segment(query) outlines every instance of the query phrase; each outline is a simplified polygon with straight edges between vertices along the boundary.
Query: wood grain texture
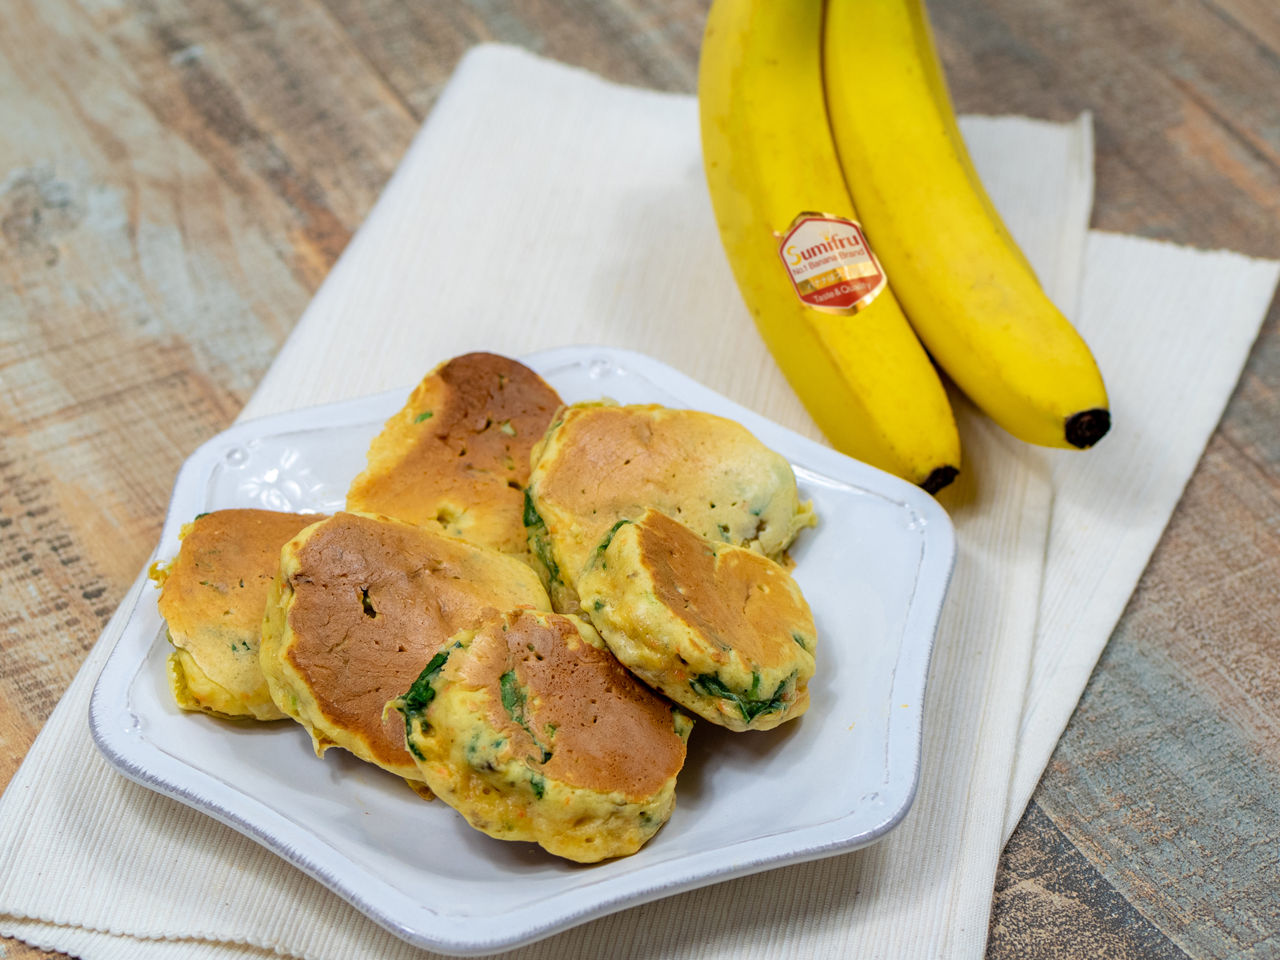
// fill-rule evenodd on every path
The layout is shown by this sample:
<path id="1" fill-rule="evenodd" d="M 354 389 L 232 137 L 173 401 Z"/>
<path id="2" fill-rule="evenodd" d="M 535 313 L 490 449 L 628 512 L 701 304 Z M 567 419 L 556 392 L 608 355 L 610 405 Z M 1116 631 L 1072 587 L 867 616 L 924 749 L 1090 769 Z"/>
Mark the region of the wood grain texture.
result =
<path id="1" fill-rule="evenodd" d="M 0 787 L 7 781 L 156 539 L 174 474 L 186 455 L 234 418 L 314 290 L 360 223 L 466 48 L 484 39 L 511 42 L 621 82 L 692 92 L 706 0 L 441 0 L 435 3 L 339 0 L 0 0 L 0 113 L 7 121 L 0 147 L 0 604 L 5 655 L 0 671 Z M 1280 702 L 1276 575 L 1280 480 L 1280 315 L 1274 310 L 1235 398 L 1040 787 L 1037 803 L 1006 850 L 989 947 L 990 957 L 1267 955 L 1276 951 L 1277 894 L 1260 879 L 1275 863 L 1274 794 Z M 929 3 L 959 109 L 1070 120 L 1083 108 L 1095 112 L 1098 140 L 1096 227 L 1280 257 L 1280 8 L 1265 0 L 934 0 Z M 5 940 L 8 957 L 54 956 Z"/>
<path id="2" fill-rule="evenodd" d="M 1280 486 L 1220 434 L 1211 444 L 1121 624 L 1098 667 L 1037 793 L 1037 802 L 1113 886 L 1192 957 L 1275 956 L 1280 950 L 1280 901 L 1275 882 L 1280 850 L 1280 736 L 1280 602 L 1276 588 Z"/>
<path id="3" fill-rule="evenodd" d="M 1097 159 L 1094 227 L 1211 248 L 1225 247 L 1261 257 L 1280 254 L 1280 97 L 1280 35 L 1274 4 L 1261 0 L 1073 0 L 938 0 L 930 4 L 957 107 L 964 112 L 1017 113 L 1065 121 L 1087 108 L 1095 114 Z"/>
<path id="4" fill-rule="evenodd" d="M 468 3 L 407 4 L 396 0 L 322 0 L 372 66 L 392 85 L 417 117 L 424 118 L 464 52 L 477 42 L 508 42 L 559 61 L 582 67 L 617 82 L 675 92 L 693 92 L 696 86 L 697 58 L 709 0 L 646 0 L 585 3 L 580 0 L 491 0 L 482 4 Z"/>
<path id="5" fill-rule="evenodd" d="M 1004 851 L 994 897 L 988 944 L 989 955 L 1065 959 L 1084 956 L 1098 960 L 1186 960 L 1187 955 L 1141 914 L 1098 872 L 1033 801 Z"/>

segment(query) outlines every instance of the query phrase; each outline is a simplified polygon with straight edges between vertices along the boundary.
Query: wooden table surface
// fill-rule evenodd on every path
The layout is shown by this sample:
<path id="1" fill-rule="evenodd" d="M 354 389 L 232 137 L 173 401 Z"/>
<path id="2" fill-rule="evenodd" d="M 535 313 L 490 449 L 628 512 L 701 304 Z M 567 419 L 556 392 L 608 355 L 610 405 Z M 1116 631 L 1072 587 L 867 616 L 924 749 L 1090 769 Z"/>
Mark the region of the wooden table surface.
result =
<path id="1" fill-rule="evenodd" d="M 7 782 L 158 538 L 173 476 L 194 447 L 230 423 L 388 178 L 463 52 L 477 41 L 504 40 L 632 85 L 693 91 L 705 0 L 0 0 L 0 645 L 0 786 Z M 1280 957 L 1280 310 L 1273 308 L 1239 387 L 1003 859 L 991 918 L 989 957 Z M 959 110 L 1066 120 L 1091 109 L 1097 132 L 1096 228 L 1280 258 L 1280 5 L 1274 0 L 929 0 Z M 16 941 L 0 941 L 7 958 L 47 956 Z"/>

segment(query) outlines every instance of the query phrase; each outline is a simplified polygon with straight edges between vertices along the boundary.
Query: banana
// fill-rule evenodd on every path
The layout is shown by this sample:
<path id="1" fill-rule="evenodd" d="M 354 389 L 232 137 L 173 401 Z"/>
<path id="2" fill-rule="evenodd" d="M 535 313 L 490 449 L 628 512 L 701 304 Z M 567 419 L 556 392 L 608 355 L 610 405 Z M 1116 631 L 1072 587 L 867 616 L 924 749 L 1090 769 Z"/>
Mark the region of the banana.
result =
<path id="1" fill-rule="evenodd" d="M 917 33 L 921 63 L 925 73 L 925 78 L 946 128 L 947 135 L 973 189 L 984 209 L 1008 247 L 1030 272 L 1035 273 L 1020 247 L 1013 238 L 991 200 L 973 164 L 955 116 L 953 104 L 937 52 L 929 22 L 921 10 L 921 30 Z"/>
<path id="2" fill-rule="evenodd" d="M 826 115 L 820 60 L 823 12 L 821 0 L 714 0 L 700 55 L 699 93 L 702 140 L 707 179 L 723 243 L 743 297 L 769 349 L 816 422 L 837 449 L 937 492 L 957 475 L 960 465 L 960 446 L 955 421 L 939 377 L 906 320 L 876 260 L 865 247 L 835 151 Z"/>
<path id="3" fill-rule="evenodd" d="M 1111 423 L 1104 383 L 1087 345 L 1042 290 L 976 181 L 958 135 L 921 0 L 829 0 L 824 31 L 824 77 L 830 120 L 842 168 L 861 212 L 869 239 L 882 259 L 913 327 L 940 366 L 972 400 L 1007 431 L 1025 441 L 1046 446 L 1088 448 L 1106 433 Z"/>

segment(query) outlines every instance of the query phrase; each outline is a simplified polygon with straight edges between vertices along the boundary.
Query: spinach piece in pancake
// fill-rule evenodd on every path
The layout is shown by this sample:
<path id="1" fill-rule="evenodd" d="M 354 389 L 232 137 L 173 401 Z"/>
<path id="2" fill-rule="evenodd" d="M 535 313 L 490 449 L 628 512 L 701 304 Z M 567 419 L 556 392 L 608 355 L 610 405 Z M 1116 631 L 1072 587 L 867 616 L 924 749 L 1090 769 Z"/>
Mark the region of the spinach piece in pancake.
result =
<path id="1" fill-rule="evenodd" d="M 503 706 L 510 718 L 528 733 L 541 753 L 543 763 L 549 761 L 553 755 L 551 750 L 541 744 L 531 728 L 526 717 L 527 695 L 514 670 L 509 670 L 500 677 L 500 693 Z"/>
<path id="2" fill-rule="evenodd" d="M 523 689 L 520 685 L 513 669 L 503 674 L 500 679 L 500 686 L 501 698 L 504 708 L 512 720 L 528 730 L 524 715 L 524 710 L 527 703 L 527 698 Z"/>
<path id="3" fill-rule="evenodd" d="M 784 709 L 785 703 L 784 695 L 788 686 L 795 678 L 795 674 L 781 681 L 771 697 L 757 698 L 760 676 L 756 672 L 751 689 L 744 695 L 731 690 L 714 674 L 706 674 L 700 675 L 690 681 L 691 688 L 701 696 L 720 698 L 736 704 L 746 723 L 750 723 L 760 715 Z"/>
<path id="4" fill-rule="evenodd" d="M 545 524 L 533 503 L 529 487 L 524 490 L 523 523 L 525 527 L 530 528 Z"/>
<path id="5" fill-rule="evenodd" d="M 534 557 L 546 572 L 546 581 L 550 584 L 563 584 L 558 565 L 552 555 L 548 532 L 544 521 L 534 505 L 529 488 L 525 488 L 524 495 L 523 523 L 529 532 L 529 545 Z"/>
<path id="6" fill-rule="evenodd" d="M 596 550 L 597 558 L 602 557 L 605 552 L 608 548 L 617 532 L 622 526 L 632 523 L 632 520 L 624 518 L 616 522 L 610 529 L 601 541 Z"/>
<path id="7" fill-rule="evenodd" d="M 548 574 L 549 582 L 553 584 L 559 583 L 563 584 L 558 564 L 552 556 L 550 543 L 545 526 L 541 525 L 531 529 L 529 539 L 530 547 L 534 556 L 543 566 Z"/>
<path id="8" fill-rule="evenodd" d="M 436 654 L 429 662 L 412 685 L 407 693 L 396 699 L 391 704 L 404 716 L 406 729 L 406 746 L 417 759 L 425 761 L 426 759 L 412 742 L 410 738 L 412 720 L 417 719 L 420 723 L 424 721 L 425 712 L 434 698 L 436 693 L 432 683 L 443 668 L 453 650 L 460 648 L 461 643 L 455 643 L 453 646 Z"/>

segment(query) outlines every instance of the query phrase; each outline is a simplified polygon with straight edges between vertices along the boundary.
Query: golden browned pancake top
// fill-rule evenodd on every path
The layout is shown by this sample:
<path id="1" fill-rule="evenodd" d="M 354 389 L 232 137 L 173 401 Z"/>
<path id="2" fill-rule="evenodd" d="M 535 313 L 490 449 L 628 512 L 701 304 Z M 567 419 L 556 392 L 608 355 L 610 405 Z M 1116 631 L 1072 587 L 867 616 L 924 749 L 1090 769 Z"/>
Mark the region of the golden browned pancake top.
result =
<path id="1" fill-rule="evenodd" d="M 381 514 L 419 525 L 439 523 L 445 531 L 506 552 L 524 551 L 523 488 L 529 479 L 531 447 L 541 438 L 561 400 L 554 390 L 530 369 L 514 360 L 489 353 L 471 353 L 449 360 L 426 378 L 414 391 L 404 409 L 390 420 L 371 446 L 368 468 L 354 481 L 348 493 L 348 509 Z M 484 518 L 464 516 L 470 512 L 487 514 Z"/>
<path id="2" fill-rule="evenodd" d="M 798 502 L 794 474 L 786 460 L 767 448 L 737 422 L 702 412 L 670 409 L 655 405 L 622 406 L 582 404 L 566 408 L 561 420 L 534 454 L 539 458 L 530 480 L 534 503 L 548 529 L 562 576 L 571 587 L 603 536 L 619 518 L 638 518 L 648 506 L 665 512 L 708 538 L 745 547 L 756 542 L 766 554 L 781 553 L 801 527 L 811 522 L 811 510 Z"/>
<path id="3" fill-rule="evenodd" d="M 476 627 L 483 617 L 522 606 L 548 606 L 535 575 L 517 561 L 422 528 L 340 513 L 314 531 L 297 551 L 299 569 L 290 580 L 294 594 L 287 618 L 295 639 L 285 655 L 305 680 L 329 721 L 360 736 L 380 762 L 413 765 L 404 745 L 404 723 L 397 714 L 382 720 L 385 703 L 408 690 L 437 649 L 458 630 Z"/>
<path id="4" fill-rule="evenodd" d="M 199 515 L 187 529 L 179 553 L 168 573 L 157 605 L 175 637 L 191 636 L 211 625 L 220 630 L 233 630 L 256 636 L 260 632 L 267 596 L 279 565 L 281 547 L 302 529 L 326 518 L 322 515 L 307 515 L 252 509 L 226 509 Z"/>
<path id="5" fill-rule="evenodd" d="M 516 614 L 488 623 L 474 638 L 460 679 L 468 685 L 489 690 L 489 720 L 494 729 L 509 737 L 516 752 L 523 752 L 550 778 L 572 786 L 604 793 L 619 791 L 634 801 L 652 796 L 683 767 L 686 746 L 675 731 L 670 703 L 639 682 L 607 651 L 583 642 L 572 619 L 558 615 Z M 517 720 L 504 704 L 502 676 L 513 670 L 521 688 Z M 545 748 L 553 755 L 542 764 Z M 554 735 L 547 734 L 548 725 L 555 726 Z"/>
<path id="6" fill-rule="evenodd" d="M 731 647 L 755 666 L 764 669 L 780 667 L 790 662 L 793 641 L 791 631 L 796 622 L 811 622 L 781 581 L 789 575 L 771 560 L 749 551 L 728 549 L 708 544 L 683 525 L 659 512 L 650 509 L 636 525 L 640 559 L 652 579 L 658 600 L 689 626 L 723 649 Z"/>

